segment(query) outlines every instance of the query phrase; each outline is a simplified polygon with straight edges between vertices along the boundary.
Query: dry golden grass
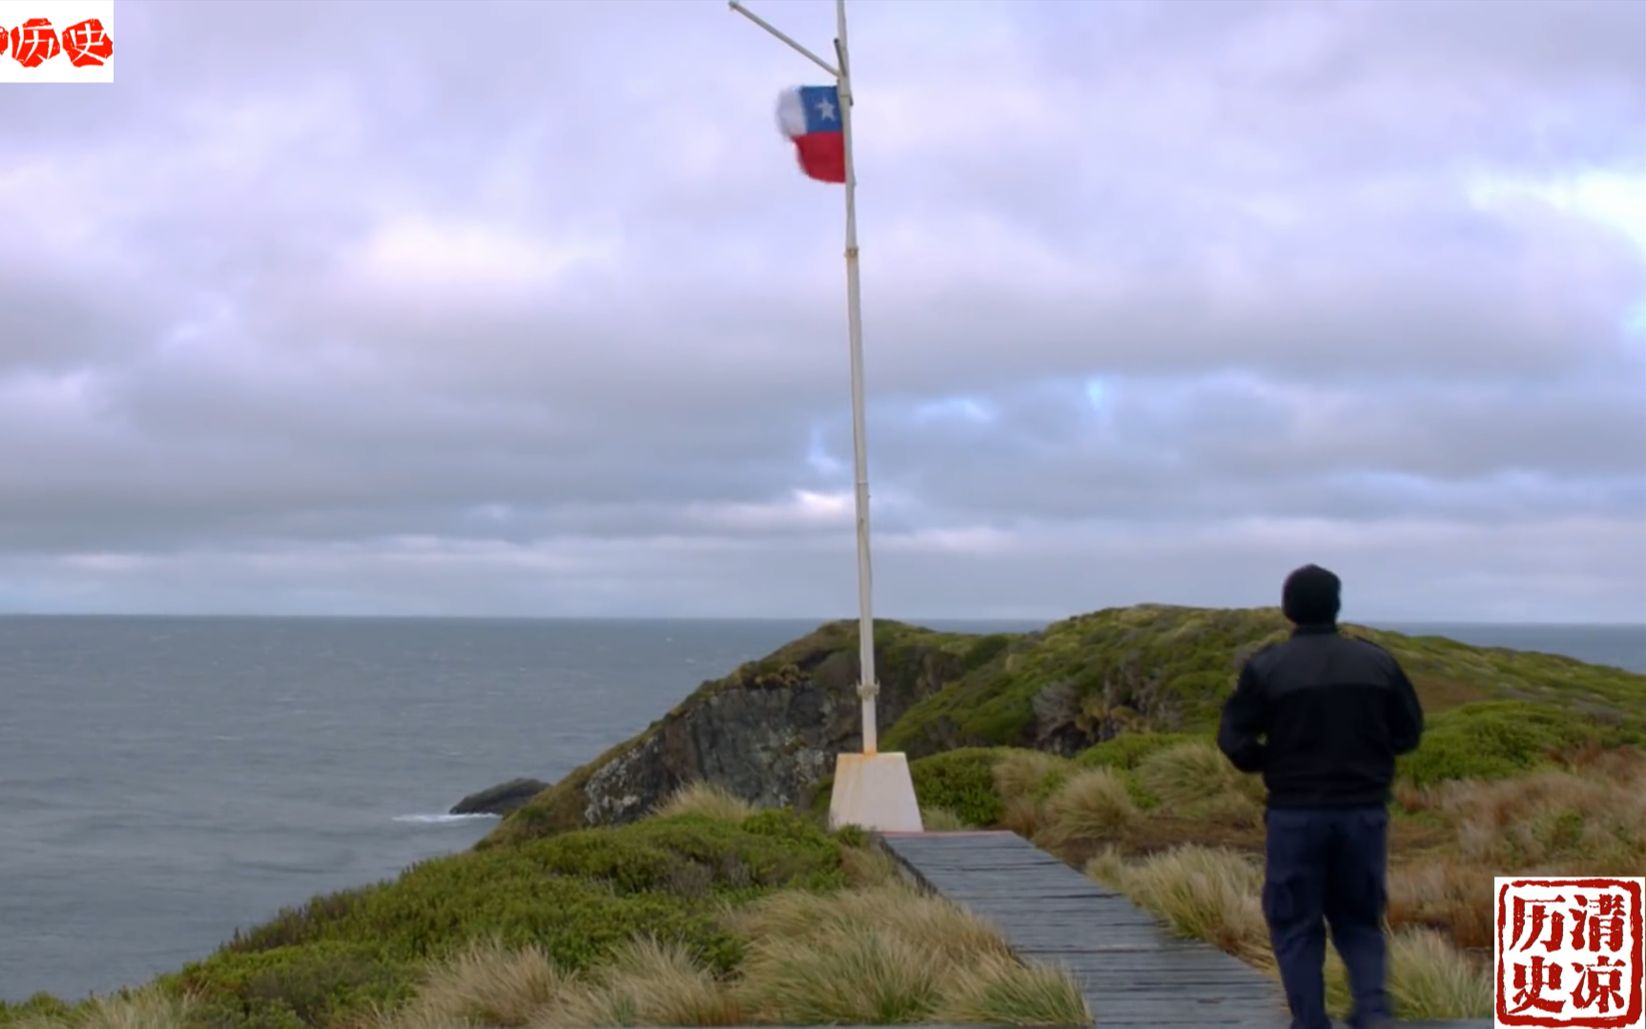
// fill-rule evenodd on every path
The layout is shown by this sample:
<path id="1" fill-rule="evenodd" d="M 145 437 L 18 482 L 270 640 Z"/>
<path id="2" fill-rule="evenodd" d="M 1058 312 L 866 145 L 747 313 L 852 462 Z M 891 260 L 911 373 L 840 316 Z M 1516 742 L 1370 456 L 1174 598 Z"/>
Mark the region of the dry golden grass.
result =
<path id="1" fill-rule="evenodd" d="M 546 953 L 537 947 L 511 948 L 496 940 L 475 942 L 428 969 L 412 1003 L 389 1019 L 396 1029 L 432 1024 L 462 1025 L 477 1024 L 514 1027 L 528 1024 L 537 1012 L 560 997 L 572 985 L 572 978 L 560 970 Z"/>
<path id="2" fill-rule="evenodd" d="M 872 928 L 902 938 L 937 962 L 972 961 L 982 955 L 1010 953 L 999 934 L 988 924 L 942 898 L 926 895 L 898 881 L 876 888 L 827 895 L 796 892 L 779 893 L 731 914 L 727 920 L 736 933 L 752 940 L 791 940 L 803 943 L 824 938 L 833 932 Z"/>
<path id="3" fill-rule="evenodd" d="M 1088 860 L 1083 869 L 1086 876 L 1113 890 L 1124 892 L 1127 874 L 1129 869 L 1125 859 L 1118 848 L 1111 845 L 1103 847 Z"/>
<path id="4" fill-rule="evenodd" d="M 1388 976 L 1391 1001 L 1398 1016 L 1404 1019 L 1459 1019 L 1484 1017 L 1492 1011 L 1493 996 L 1492 974 L 1486 962 L 1475 960 L 1454 946 L 1440 933 L 1418 929 L 1408 929 L 1393 934 L 1390 943 Z"/>
<path id="5" fill-rule="evenodd" d="M 1492 941 L 1493 917 L 1493 871 L 1485 867 L 1460 863 L 1443 858 L 1409 863 L 1391 868 L 1388 879 L 1388 921 L 1393 928 L 1429 928 L 1447 932 L 1458 946 L 1466 948 L 1490 947 Z"/>
<path id="6" fill-rule="evenodd" d="M 744 1024 L 745 1012 L 734 991 L 697 963 L 683 947 L 643 937 L 620 948 L 595 976 L 568 989 L 536 1015 L 530 1025 L 546 1028 L 610 1025 L 725 1026 Z"/>
<path id="7" fill-rule="evenodd" d="M 366 1029 L 428 1029 L 467 1026 L 723 1025 L 927 1021 L 943 998 L 962 998 L 974 1007 L 1021 1019 L 1008 1024 L 1038 1024 L 1047 1013 L 1067 1013 L 1074 984 L 1059 972 L 1017 964 L 997 932 L 956 906 L 905 885 L 874 851 L 863 850 L 865 866 L 892 877 L 872 887 L 829 894 L 794 891 L 775 894 L 740 908 L 725 900 L 716 906 L 719 920 L 751 942 L 736 979 L 719 980 L 681 947 L 648 939 L 631 941 L 595 970 L 579 976 L 561 973 L 549 958 L 535 949 L 514 950 L 493 942 L 477 944 L 430 968 L 414 1000 L 399 1011 L 379 1014 L 363 1023 Z"/>
<path id="8" fill-rule="evenodd" d="M 896 861 L 883 850 L 873 846 L 842 848 L 841 860 L 843 871 L 849 884 L 856 888 L 880 886 L 899 881 L 900 875 Z"/>
<path id="9" fill-rule="evenodd" d="M 999 935 L 987 924 L 945 900 L 897 883 L 873 889 L 828 896 L 799 893 L 778 894 L 728 916 L 731 927 L 752 941 L 736 992 L 749 1019 L 769 1024 L 884 1024 L 944 1020 L 964 1013 L 972 1023 L 986 1011 L 991 1024 L 1049 1024 L 1083 1012 L 1077 987 L 1063 971 L 1019 964 Z"/>
<path id="10" fill-rule="evenodd" d="M 926 832 L 950 832 L 963 831 L 973 828 L 957 815 L 948 809 L 940 807 L 922 808 L 921 813 L 922 826 Z"/>
<path id="11" fill-rule="evenodd" d="M 1029 840 L 1035 840 L 1047 823 L 1045 803 L 1029 796 L 1017 796 L 1004 801 L 1000 822 L 1001 826 Z"/>
<path id="12" fill-rule="evenodd" d="M 1605 767 L 1611 775 L 1582 775 L 1564 771 L 1544 771 L 1503 781 L 1450 783 L 1435 792 L 1435 805 L 1456 828 L 1459 857 L 1464 861 L 1495 866 L 1503 872 L 1527 873 L 1545 871 L 1571 875 L 1646 867 L 1646 776 L 1639 765 L 1625 760 Z"/>
<path id="13" fill-rule="evenodd" d="M 1261 778 L 1240 773 L 1214 745 L 1197 741 L 1178 744 L 1151 754 L 1140 763 L 1137 772 L 1142 785 L 1166 807 L 1175 810 L 1248 821 L 1260 814 L 1264 795 Z"/>
<path id="14" fill-rule="evenodd" d="M 1076 984 L 1063 970 L 1046 967 L 1026 967 L 1010 957 L 990 956 L 973 965 L 958 988 L 948 993 L 932 1015 L 932 1021 L 955 1025 L 1070 1026 L 1093 1024 L 1092 1014 Z"/>
<path id="15" fill-rule="evenodd" d="M 1046 803 L 1043 833 L 1048 842 L 1055 845 L 1081 840 L 1101 841 L 1121 833 L 1137 819 L 1138 810 L 1124 783 L 1114 770 L 1101 766 L 1079 772 L 1062 785 Z"/>
<path id="16" fill-rule="evenodd" d="M 8 1023 L 9 1029 L 130 1029 L 180 1029 L 191 1024 L 195 1004 L 187 997 L 175 997 L 153 986 L 134 991 L 124 991 L 106 996 L 94 998 L 67 1018 L 35 1016 Z"/>
<path id="17" fill-rule="evenodd" d="M 1273 976 L 1274 962 L 1260 901 L 1263 872 L 1257 859 L 1228 849 L 1187 846 L 1128 864 L 1117 848 L 1106 848 L 1091 859 L 1085 870 L 1090 877 L 1122 892 L 1161 919 L 1177 934 L 1208 941 Z M 1490 944 L 1491 874 L 1477 869 L 1437 865 L 1430 869 L 1408 869 L 1391 876 L 1391 924 L 1408 923 L 1390 936 L 1389 987 L 1401 1017 L 1415 1019 L 1479 1018 L 1490 1012 L 1491 992 L 1489 970 L 1453 943 L 1445 933 L 1420 927 L 1431 917 L 1438 921 L 1456 917 L 1460 908 L 1486 916 L 1486 945 Z M 1346 1013 L 1350 1000 L 1345 970 L 1336 950 L 1328 946 L 1325 971 L 1329 1006 L 1338 1016 Z M 1475 897 L 1477 879 L 1485 884 L 1484 899 Z"/>
<path id="18" fill-rule="evenodd" d="M 677 790 L 657 808 L 656 814 L 661 817 L 692 815 L 723 821 L 739 823 L 756 811 L 754 806 L 719 786 L 699 780 Z"/>
<path id="19" fill-rule="evenodd" d="M 777 937 L 755 940 L 743 965 L 738 992 L 752 1015 L 762 1023 L 784 1025 L 851 1024 L 895 1024 L 924 1021 L 942 997 L 950 968 L 893 931 L 871 926 L 844 927 L 836 925 L 803 939 Z"/>
<path id="20" fill-rule="evenodd" d="M 1248 856 L 1229 849 L 1186 846 L 1154 856 L 1119 871 L 1096 869 L 1118 879 L 1117 888 L 1165 921 L 1179 935 L 1205 940 L 1264 969 L 1274 965 L 1260 903 L 1263 870 Z"/>
<path id="21" fill-rule="evenodd" d="M 466 1021 L 460 1021 L 428 1011 L 413 1004 L 397 1009 L 390 1009 L 375 1005 L 370 1006 L 365 1013 L 351 1017 L 342 1022 L 339 1029 L 464 1029 L 474 1024 Z"/>
<path id="22" fill-rule="evenodd" d="M 1197 818 L 1213 824 L 1235 828 L 1261 829 L 1263 822 L 1263 800 L 1252 798 L 1248 793 L 1235 791 L 1223 791 L 1207 798 L 1194 808 Z"/>
<path id="23" fill-rule="evenodd" d="M 1048 752 L 1028 750 L 1014 750 L 996 762 L 993 768 L 993 777 L 997 793 L 1007 802 L 1020 797 L 1039 799 L 1054 776 L 1066 775 L 1074 765 L 1066 759 Z"/>

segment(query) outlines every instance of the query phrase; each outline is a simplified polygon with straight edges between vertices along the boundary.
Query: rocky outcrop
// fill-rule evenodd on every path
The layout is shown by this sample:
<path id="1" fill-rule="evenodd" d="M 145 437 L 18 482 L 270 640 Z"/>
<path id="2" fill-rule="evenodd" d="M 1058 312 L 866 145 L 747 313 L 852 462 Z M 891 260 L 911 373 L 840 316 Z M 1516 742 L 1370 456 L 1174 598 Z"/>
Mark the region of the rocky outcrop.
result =
<path id="1" fill-rule="evenodd" d="M 705 684 L 681 705 L 637 737 L 582 768 L 518 812 L 497 831 L 504 837 L 532 836 L 585 826 L 621 824 L 645 816 L 682 785 L 706 780 L 762 807 L 808 804 L 819 783 L 832 774 L 837 754 L 861 749 L 860 702 L 855 688 L 859 674 L 856 623 L 834 623 L 721 680 Z M 881 688 L 877 711 L 886 725 L 966 671 L 967 639 L 891 623 L 876 623 L 876 659 Z"/>
<path id="2" fill-rule="evenodd" d="M 449 810 L 453 815 L 484 814 L 506 815 L 523 806 L 538 794 L 550 788 L 551 784 L 529 778 L 518 778 L 467 796 Z"/>
<path id="3" fill-rule="evenodd" d="M 1025 634 L 951 635 L 889 622 L 875 623 L 881 749 L 920 757 L 960 747 L 1026 746 L 1068 755 L 1127 732 L 1213 732 L 1242 662 L 1258 648 L 1286 637 L 1288 626 L 1275 609 L 1224 610 L 1150 604 L 1092 612 Z M 834 623 L 699 689 L 670 714 L 517 808 L 481 845 L 642 818 L 685 783 L 707 781 L 762 806 L 810 806 L 839 753 L 860 750 L 857 624 Z M 1440 639 L 1411 640 L 1396 634 L 1349 626 L 1344 628 L 1389 649 L 1407 670 L 1429 711 L 1475 701 L 1533 696 L 1609 715 L 1646 740 L 1644 677 L 1555 657 L 1487 651 Z"/>

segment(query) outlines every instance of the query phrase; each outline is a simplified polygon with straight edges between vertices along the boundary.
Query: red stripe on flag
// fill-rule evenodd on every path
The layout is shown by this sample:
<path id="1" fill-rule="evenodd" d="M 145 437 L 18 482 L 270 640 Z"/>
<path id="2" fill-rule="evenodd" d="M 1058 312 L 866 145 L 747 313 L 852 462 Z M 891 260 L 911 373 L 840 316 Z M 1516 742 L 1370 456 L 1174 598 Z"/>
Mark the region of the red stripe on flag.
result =
<path id="1" fill-rule="evenodd" d="M 838 131 L 803 135 L 794 138 L 799 163 L 805 174 L 814 179 L 832 183 L 845 183 L 844 137 Z"/>

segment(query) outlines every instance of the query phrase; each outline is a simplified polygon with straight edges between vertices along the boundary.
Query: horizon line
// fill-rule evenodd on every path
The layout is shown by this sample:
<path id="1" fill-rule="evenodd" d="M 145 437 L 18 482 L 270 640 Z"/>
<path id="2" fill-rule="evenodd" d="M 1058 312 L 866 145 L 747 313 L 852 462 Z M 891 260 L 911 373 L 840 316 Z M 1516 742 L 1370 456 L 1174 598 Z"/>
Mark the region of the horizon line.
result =
<path id="1" fill-rule="evenodd" d="M 216 612 L 182 611 L 0 611 L 0 619 L 166 619 L 221 620 L 553 622 L 803 623 L 820 625 L 857 620 L 855 615 L 694 615 L 639 613 L 617 614 L 308 613 L 262 611 Z M 1280 610 L 1278 605 L 1202 605 L 1155 602 L 1140 602 L 1128 605 L 1111 605 L 1077 613 L 1054 616 L 994 615 L 985 614 L 922 616 L 875 614 L 875 621 L 918 625 L 924 623 L 1009 623 L 1050 625 L 1106 611 L 1147 606 L 1234 611 Z M 1543 620 L 1529 619 L 1491 620 L 1463 617 L 1363 616 L 1339 619 L 1342 625 L 1375 627 L 1380 625 L 1518 627 L 1646 629 L 1646 621 Z"/>

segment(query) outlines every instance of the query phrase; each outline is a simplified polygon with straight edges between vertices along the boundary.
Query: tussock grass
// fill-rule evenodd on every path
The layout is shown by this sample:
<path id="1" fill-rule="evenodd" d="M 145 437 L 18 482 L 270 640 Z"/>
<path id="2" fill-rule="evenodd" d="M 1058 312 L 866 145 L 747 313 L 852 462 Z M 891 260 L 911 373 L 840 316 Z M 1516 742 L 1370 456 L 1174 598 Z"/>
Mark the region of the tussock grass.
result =
<path id="1" fill-rule="evenodd" d="M 657 808 L 656 814 L 661 817 L 693 815 L 714 820 L 739 824 L 757 811 L 755 806 L 718 785 L 699 780 L 677 790 Z"/>
<path id="2" fill-rule="evenodd" d="M 949 968 L 896 933 L 877 926 L 846 927 L 834 925 L 805 939 L 773 938 L 757 941 L 745 962 L 739 992 L 751 1012 L 760 1022 L 783 1025 L 852 1024 L 904 1024 L 925 1021 L 942 996 Z"/>
<path id="3" fill-rule="evenodd" d="M 1565 771 L 1543 771 L 1503 781 L 1450 783 L 1436 791 L 1438 807 L 1456 827 L 1459 853 L 1462 860 L 1525 872 L 1548 870 L 1557 863 L 1570 874 L 1621 870 L 1646 866 L 1646 773 L 1622 763 L 1611 768 L 1618 777 L 1584 776 Z"/>
<path id="4" fill-rule="evenodd" d="M 1466 948 L 1491 946 L 1493 929 L 1493 877 L 1496 873 L 1492 869 L 1447 859 L 1440 859 L 1394 867 L 1389 873 L 1387 918 L 1393 928 L 1430 928 L 1447 930 L 1456 944 Z"/>
<path id="5" fill-rule="evenodd" d="M 338 1024 L 349 1029 L 465 1029 L 475 1024 L 469 1021 L 456 1019 L 415 1005 L 403 1007 L 397 1010 L 373 1004 L 360 1013 Z"/>
<path id="6" fill-rule="evenodd" d="M 126 990 L 105 996 L 93 998 L 73 1007 L 53 1002 L 53 1010 L 41 1010 L 17 1017 L 0 1012 L 0 1024 L 10 1029 L 180 1029 L 197 1023 L 197 1003 L 189 996 L 172 994 L 153 984 L 138 990 Z"/>
<path id="7" fill-rule="evenodd" d="M 1392 935 L 1389 954 L 1389 988 L 1394 1009 L 1401 1019 L 1423 1020 L 1481 1018 L 1493 1009 L 1492 974 L 1486 963 L 1474 959 L 1454 946 L 1439 932 L 1410 928 Z"/>
<path id="8" fill-rule="evenodd" d="M 973 828 L 958 815 L 948 809 L 940 807 L 922 808 L 921 814 L 922 824 L 926 832 L 951 832 L 967 830 Z"/>
<path id="9" fill-rule="evenodd" d="M 726 897 L 713 905 L 716 918 L 749 942 L 735 973 L 719 975 L 682 943 L 643 936 L 620 945 L 602 962 L 578 972 L 563 971 L 548 954 L 535 948 L 511 949 L 494 940 L 473 944 L 427 970 L 414 999 L 398 1012 L 381 1013 L 365 1024 L 375 1029 L 433 1029 L 437 1027 L 644 1025 L 708 1026 L 713 1025 L 931 1022 L 939 1009 L 988 1015 L 993 1024 L 1046 1024 L 1080 1014 L 1078 989 L 1062 971 L 1020 965 L 993 929 L 953 904 L 893 880 L 870 888 L 829 893 L 790 889 L 741 906 Z"/>
<path id="10" fill-rule="evenodd" d="M 1112 845 L 1104 847 L 1089 859 L 1084 868 L 1084 872 L 1086 876 L 1113 890 L 1124 892 L 1128 866 L 1120 851 Z"/>
<path id="11" fill-rule="evenodd" d="M 954 1025 L 1072 1026 L 1092 1024 L 1092 1014 L 1077 986 L 1063 970 L 1046 967 L 1027 967 L 1008 957 L 990 956 L 977 963 L 958 989 L 948 995 L 933 1014 L 932 1021 Z"/>
<path id="12" fill-rule="evenodd" d="M 1075 840 L 1102 840 L 1125 830 L 1138 816 L 1137 806 L 1119 775 L 1111 769 L 1100 767 L 1079 772 L 1062 785 L 1046 803 L 1044 837 L 1054 845 Z"/>
<path id="13" fill-rule="evenodd" d="M 558 967 L 547 953 L 536 946 L 510 948 L 496 938 L 474 942 L 426 970 L 414 1001 L 401 1014 L 408 1022 L 394 1020 L 395 1029 L 412 1029 L 413 1025 L 443 1024 L 452 1025 L 476 1024 L 511 1027 L 526 1026 L 538 1011 L 557 1000 L 572 986 L 573 978 Z"/>
<path id="14" fill-rule="evenodd" d="M 1112 851 L 1092 859 L 1086 873 L 1121 891 L 1166 922 L 1178 935 L 1205 940 L 1263 969 L 1274 967 L 1260 901 L 1263 870 L 1246 856 L 1230 849 L 1183 846 L 1128 867 Z"/>
<path id="15" fill-rule="evenodd" d="M 1047 822 L 1045 803 L 1029 796 L 1018 796 L 1005 803 L 1003 807 L 1000 820 L 1003 827 L 1029 840 L 1035 840 Z"/>
<path id="16" fill-rule="evenodd" d="M 939 1021 L 1021 1025 L 1091 1023 L 1074 981 L 1061 970 L 1021 965 L 992 927 L 944 899 L 925 895 L 901 883 L 870 890 L 825 896 L 795 892 L 776 895 L 730 915 L 733 926 L 751 942 L 736 991 L 746 1015 L 759 1022 L 779 1024 L 892 1024 Z"/>
<path id="17" fill-rule="evenodd" d="M 921 893 L 897 881 L 874 889 L 825 895 L 795 891 L 778 894 L 733 913 L 728 922 L 741 935 L 751 940 L 782 939 L 804 943 L 820 941 L 834 932 L 870 928 L 900 937 L 927 955 L 928 962 L 966 962 L 988 954 L 1009 954 L 1009 950 L 997 932 L 986 923 L 944 899 Z"/>
<path id="18" fill-rule="evenodd" d="M 1263 873 L 1259 861 L 1227 849 L 1186 846 L 1129 864 L 1114 847 L 1103 849 L 1086 864 L 1086 875 L 1120 891 L 1164 921 L 1177 934 L 1209 942 L 1274 976 L 1275 966 L 1260 902 Z M 1486 946 L 1490 944 L 1491 876 L 1488 871 L 1456 865 L 1439 865 L 1391 874 L 1390 920 L 1392 924 L 1411 921 L 1390 936 L 1389 989 L 1402 1019 L 1480 1018 L 1491 1012 L 1491 971 L 1450 940 L 1445 933 L 1416 924 L 1426 915 L 1425 902 L 1439 909 L 1437 921 L 1450 916 L 1452 905 L 1474 903 L 1470 909 L 1485 918 Z M 1351 1004 L 1346 971 L 1333 946 L 1327 946 L 1325 973 L 1329 1008 L 1341 1017 Z M 1473 903 L 1477 880 L 1485 883 L 1484 897 Z"/>
<path id="19" fill-rule="evenodd" d="M 608 1025 L 719 1026 L 744 1024 L 744 1010 L 732 991 L 680 945 L 642 937 L 624 945 L 600 971 L 585 982 L 566 991 L 532 1021 L 532 1027 L 574 1027 Z"/>
<path id="20" fill-rule="evenodd" d="M 891 856 L 876 847 L 843 847 L 841 856 L 842 870 L 849 885 L 858 888 L 881 886 L 898 881 L 900 876 L 896 862 Z"/>
<path id="21" fill-rule="evenodd" d="M 1002 757 L 993 767 L 993 777 L 996 790 L 1007 804 L 1018 798 L 1041 799 L 1068 775 L 1073 766 L 1068 760 L 1047 752 L 1031 750 L 1014 750 Z"/>
<path id="22" fill-rule="evenodd" d="M 1241 774 L 1214 745 L 1201 741 L 1181 742 L 1156 751 L 1140 761 L 1137 774 L 1143 787 L 1165 807 L 1183 813 L 1235 824 L 1247 824 L 1260 820 L 1264 789 L 1259 777 Z"/>

